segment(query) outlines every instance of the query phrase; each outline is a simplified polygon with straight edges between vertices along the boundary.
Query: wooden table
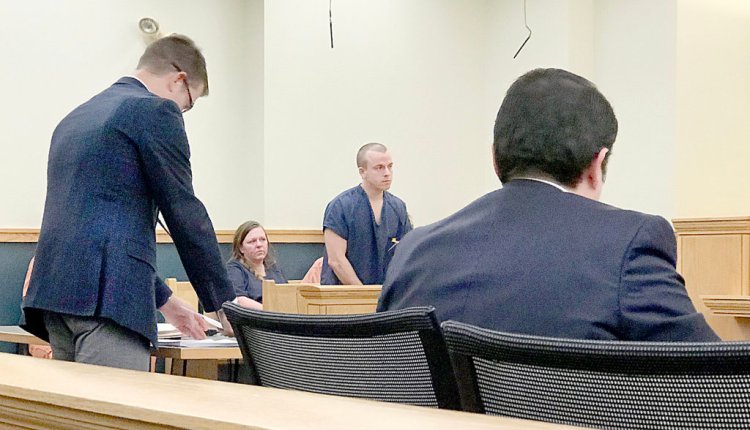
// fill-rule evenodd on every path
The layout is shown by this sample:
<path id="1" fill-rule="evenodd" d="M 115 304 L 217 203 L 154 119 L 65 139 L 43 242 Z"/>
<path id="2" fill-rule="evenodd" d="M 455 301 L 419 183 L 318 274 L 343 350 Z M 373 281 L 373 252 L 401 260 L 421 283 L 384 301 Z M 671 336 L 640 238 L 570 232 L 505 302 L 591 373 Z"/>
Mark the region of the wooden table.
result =
<path id="1" fill-rule="evenodd" d="M 242 355 L 239 347 L 212 347 L 200 348 L 192 347 L 188 348 L 178 347 L 161 347 L 152 349 L 152 356 L 166 359 L 167 373 L 185 376 L 217 380 L 220 364 L 226 363 L 230 360 L 242 360 Z M 20 344 L 35 345 L 48 345 L 48 343 L 17 326 L 0 326 L 0 341 Z M 233 361 L 232 366 L 240 365 Z"/>
<path id="2" fill-rule="evenodd" d="M 248 429 L 283 430 L 418 429 L 443 430 L 552 430 L 574 429 L 567 426 L 524 420 L 379 402 L 191 378 L 177 378 L 166 375 L 52 360 L 41 360 L 31 357 L 0 353 L 0 426 L 42 429 L 168 429 L 219 430 Z"/>

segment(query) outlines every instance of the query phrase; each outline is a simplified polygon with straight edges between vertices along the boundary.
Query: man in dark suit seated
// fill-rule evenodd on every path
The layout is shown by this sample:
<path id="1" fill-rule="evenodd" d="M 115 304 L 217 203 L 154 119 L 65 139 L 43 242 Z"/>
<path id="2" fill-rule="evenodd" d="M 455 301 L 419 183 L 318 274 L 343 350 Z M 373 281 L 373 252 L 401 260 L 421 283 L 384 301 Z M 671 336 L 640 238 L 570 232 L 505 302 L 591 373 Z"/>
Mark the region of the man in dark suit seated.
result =
<path id="1" fill-rule="evenodd" d="M 168 322 L 195 338 L 205 338 L 206 322 L 175 296 L 156 274 L 155 226 L 158 210 L 163 214 L 191 283 L 207 311 L 220 310 L 223 302 L 236 299 L 224 268 L 214 230 L 205 208 L 193 191 L 189 147 L 182 117 L 199 97 L 209 94 L 205 58 L 191 40 L 183 36 L 173 35 L 154 41 L 142 55 L 134 76 L 124 77 L 68 114 L 54 130 L 49 153 L 46 203 L 29 291 L 24 301 L 24 328 L 50 342 L 56 359 L 135 369 L 148 370 L 151 343 L 157 345 L 157 307 Z"/>
<path id="2" fill-rule="evenodd" d="M 498 113 L 494 131 L 494 167 L 504 187 L 482 197 L 448 218 L 411 232 L 398 244 L 386 278 L 377 310 L 381 311 L 433 304 L 440 320 L 454 320 L 502 331 L 566 338 L 670 341 L 719 341 L 701 314 L 697 313 L 687 294 L 682 277 L 675 270 L 676 249 L 674 233 L 668 221 L 660 217 L 617 208 L 598 202 L 604 184 L 607 161 L 617 133 L 617 122 L 611 106 L 593 84 L 578 76 L 560 69 L 538 69 L 521 76 L 509 89 Z"/>

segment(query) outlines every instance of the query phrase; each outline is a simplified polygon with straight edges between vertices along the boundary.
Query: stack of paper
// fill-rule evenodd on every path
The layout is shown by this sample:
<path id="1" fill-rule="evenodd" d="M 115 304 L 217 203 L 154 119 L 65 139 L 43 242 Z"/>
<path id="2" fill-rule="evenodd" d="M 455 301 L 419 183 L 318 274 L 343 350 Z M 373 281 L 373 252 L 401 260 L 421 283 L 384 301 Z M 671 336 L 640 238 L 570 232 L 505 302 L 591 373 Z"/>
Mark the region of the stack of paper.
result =
<path id="1" fill-rule="evenodd" d="M 159 346 L 186 347 L 234 347 L 238 346 L 236 339 L 219 334 L 214 335 L 202 340 L 198 340 L 185 336 L 175 327 L 171 324 L 167 323 L 158 323 L 158 330 Z M 202 316 L 210 326 L 214 329 L 222 330 L 221 324 L 217 321 L 208 317 Z"/>
<path id="2" fill-rule="evenodd" d="M 176 339 L 159 339 L 159 346 L 161 347 L 165 346 L 174 347 L 184 347 L 188 348 L 193 347 L 197 348 L 212 347 L 236 347 L 238 346 L 236 338 L 232 338 L 217 334 L 219 335 L 210 336 L 205 339 L 199 340 L 190 338 Z"/>
<path id="3" fill-rule="evenodd" d="M 186 337 L 178 329 L 171 324 L 167 323 L 158 323 L 157 326 L 159 339 L 179 338 Z M 211 318 L 204 315 L 201 315 L 211 328 L 212 330 L 216 330 L 221 331 L 222 327 L 221 323 Z"/>
<path id="4" fill-rule="evenodd" d="M 161 341 L 161 339 L 174 338 L 178 338 L 182 337 L 181 332 L 175 327 L 171 324 L 167 323 L 158 323 L 157 325 L 158 333 L 158 337 Z"/>

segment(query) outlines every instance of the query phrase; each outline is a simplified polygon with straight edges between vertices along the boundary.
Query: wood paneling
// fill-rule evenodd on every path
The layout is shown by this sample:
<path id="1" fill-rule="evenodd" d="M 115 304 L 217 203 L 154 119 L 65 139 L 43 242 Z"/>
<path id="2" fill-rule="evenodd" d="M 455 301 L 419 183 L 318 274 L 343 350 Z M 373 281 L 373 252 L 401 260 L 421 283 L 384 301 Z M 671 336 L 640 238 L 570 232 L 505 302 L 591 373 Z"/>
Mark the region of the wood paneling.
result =
<path id="1" fill-rule="evenodd" d="M 273 243 L 323 243 L 323 234 L 321 230 L 307 229 L 267 229 L 269 240 Z M 0 229 L 0 243 L 37 243 L 39 236 L 39 229 Z M 218 243 L 232 243 L 234 232 L 233 230 L 216 230 Z M 158 243 L 171 243 L 171 238 L 161 229 L 157 229 L 156 236 Z"/>
<path id="2" fill-rule="evenodd" d="M 750 318 L 742 317 L 744 302 L 736 297 L 750 296 L 750 216 L 741 218 L 689 219 L 673 220 L 677 235 L 678 255 L 678 269 L 685 279 L 688 292 L 697 309 L 702 312 L 713 329 L 725 340 L 750 340 Z"/>
<path id="3" fill-rule="evenodd" d="M 263 306 L 266 311 L 303 314 L 350 314 L 371 313 L 375 311 L 382 286 L 378 285 L 323 285 L 302 283 L 284 284 L 276 284 L 272 281 L 263 280 Z"/>

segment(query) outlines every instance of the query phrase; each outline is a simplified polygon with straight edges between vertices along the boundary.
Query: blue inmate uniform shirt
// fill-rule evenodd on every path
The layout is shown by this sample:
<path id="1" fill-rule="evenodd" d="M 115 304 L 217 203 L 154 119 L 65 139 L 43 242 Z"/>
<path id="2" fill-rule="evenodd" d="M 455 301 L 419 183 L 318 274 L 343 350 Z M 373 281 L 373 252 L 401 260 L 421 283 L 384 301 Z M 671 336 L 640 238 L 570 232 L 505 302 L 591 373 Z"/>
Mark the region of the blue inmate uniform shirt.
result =
<path id="1" fill-rule="evenodd" d="M 363 188 L 359 185 L 341 193 L 327 205 L 324 216 L 323 229 L 330 229 L 348 242 L 346 256 L 358 277 L 365 284 L 382 284 L 389 263 L 393 255 L 395 244 L 412 229 L 404 202 L 389 192 L 384 192 L 383 203 L 379 225 L 375 222 L 375 218 L 367 196 Z M 342 284 L 328 264 L 328 256 L 325 252 L 321 277 L 321 285 L 335 285 Z"/>
<path id="2" fill-rule="evenodd" d="M 262 303 L 262 280 L 258 279 L 255 274 L 243 265 L 240 261 L 234 260 L 230 260 L 226 266 L 229 277 L 237 296 L 244 296 Z M 288 282 L 281 269 L 274 265 L 266 268 L 266 272 L 265 279 L 269 280 L 273 280 L 277 283 L 286 283 Z"/>

